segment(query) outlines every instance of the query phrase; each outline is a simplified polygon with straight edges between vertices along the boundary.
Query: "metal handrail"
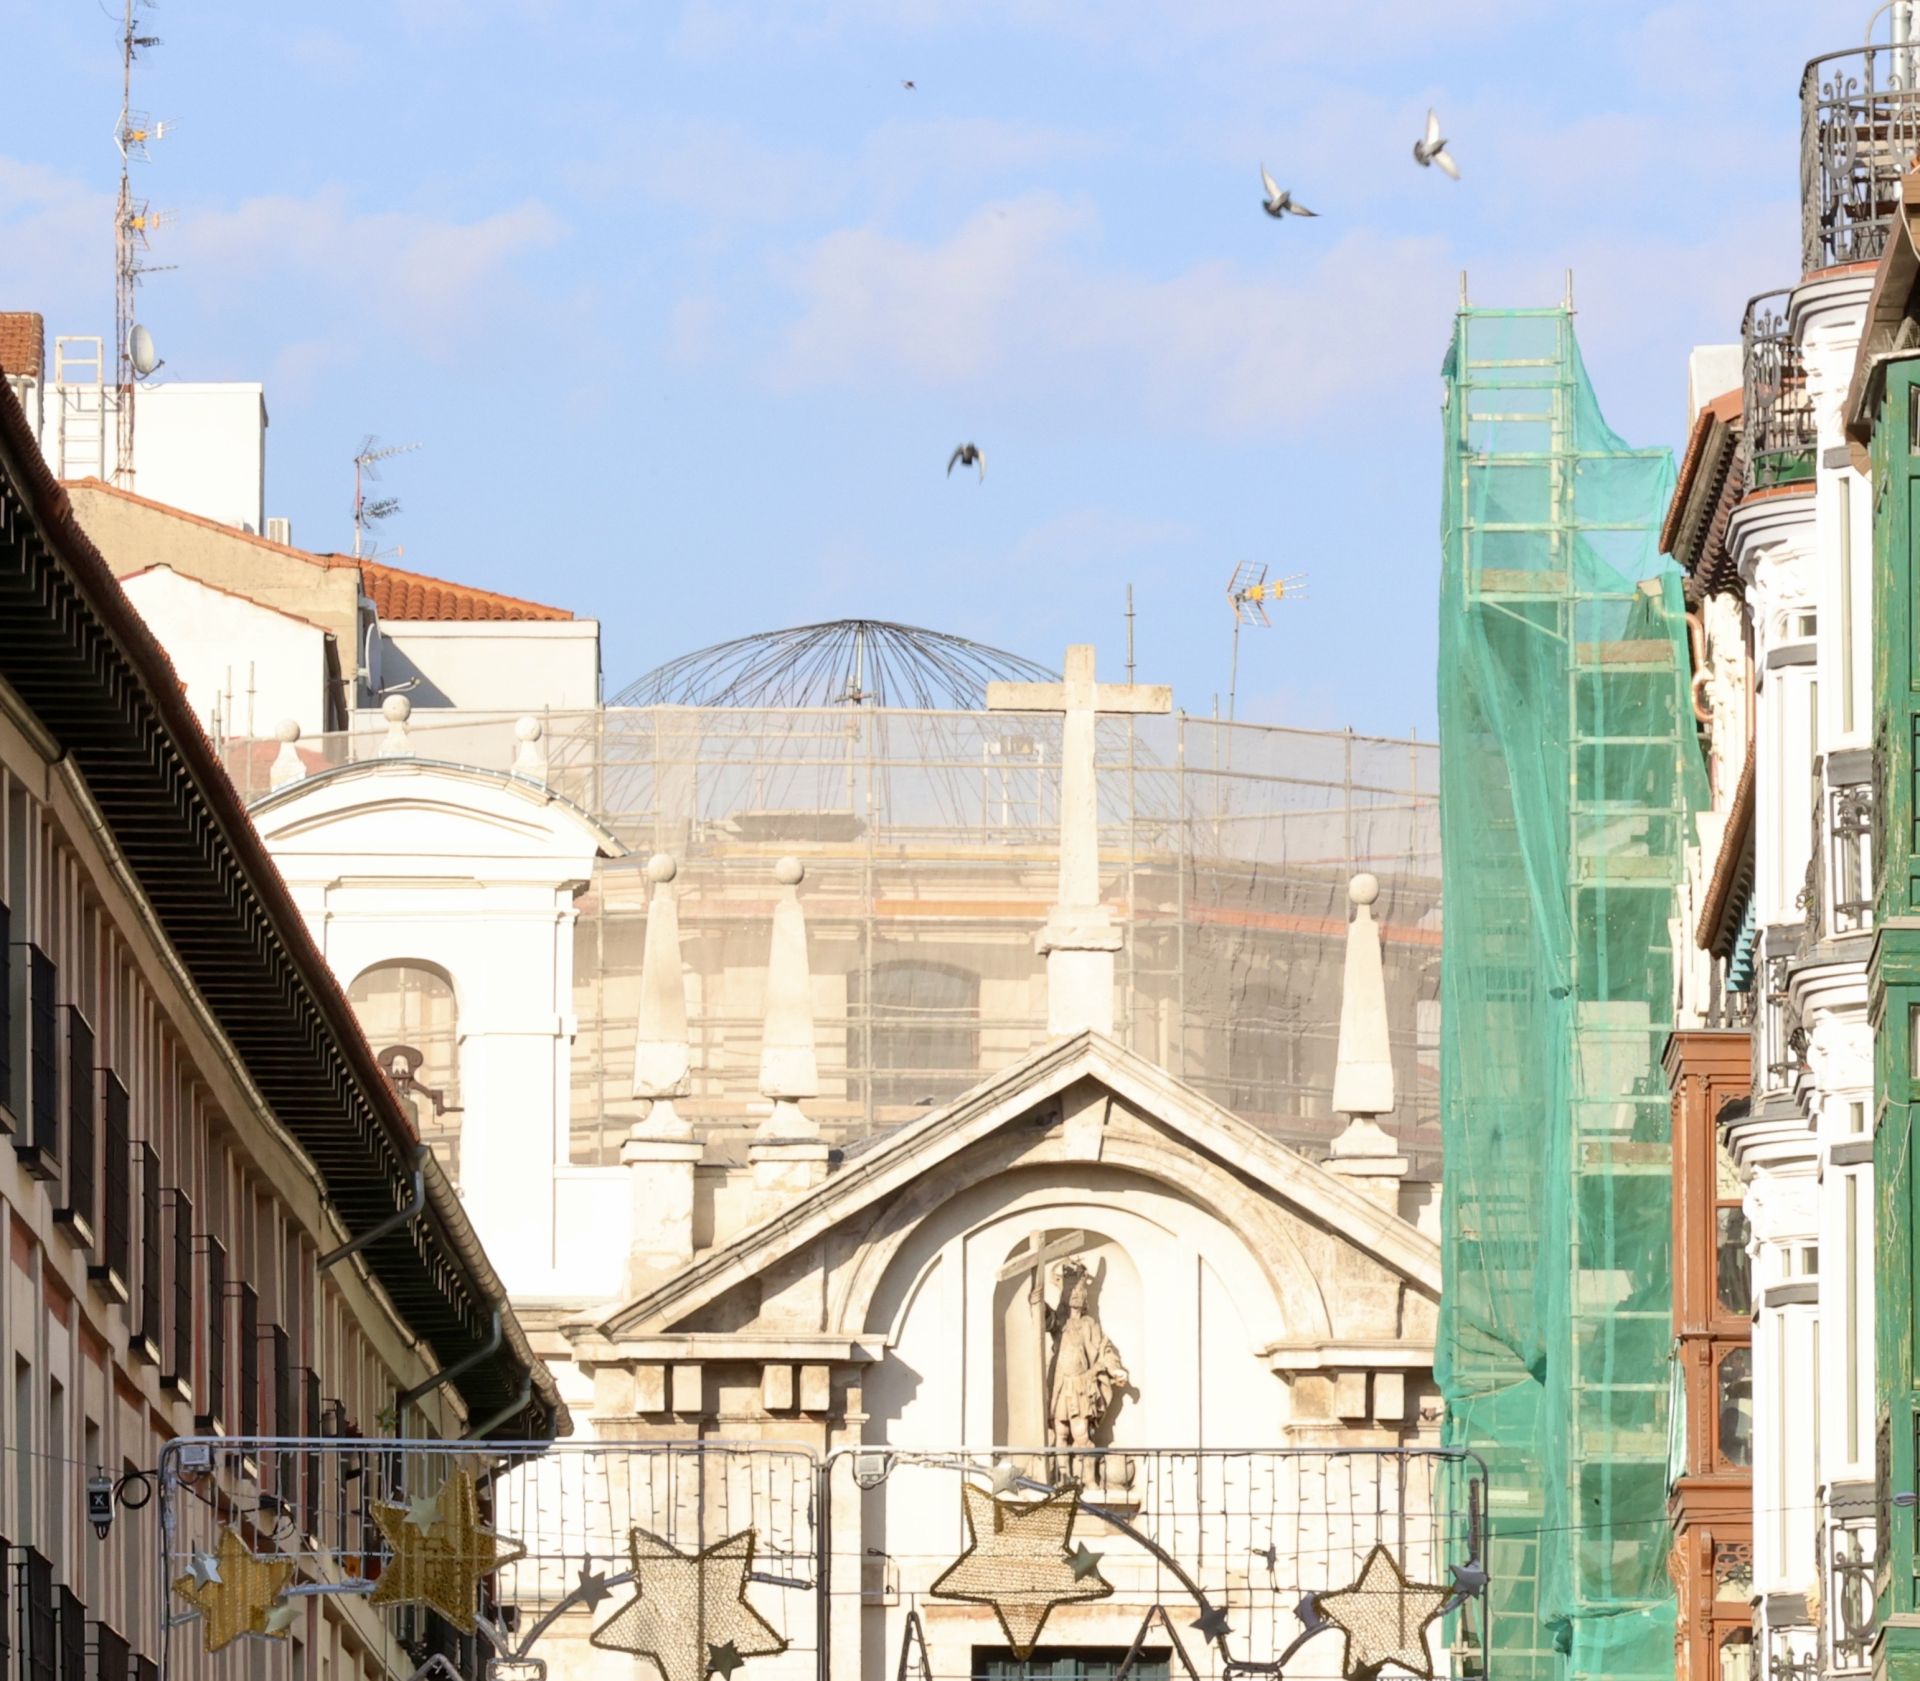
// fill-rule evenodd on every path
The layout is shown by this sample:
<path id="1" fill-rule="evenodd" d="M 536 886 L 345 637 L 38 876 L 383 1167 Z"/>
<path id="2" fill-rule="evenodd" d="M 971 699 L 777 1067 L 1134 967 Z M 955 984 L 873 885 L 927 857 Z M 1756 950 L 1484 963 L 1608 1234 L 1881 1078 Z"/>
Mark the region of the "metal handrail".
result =
<path id="1" fill-rule="evenodd" d="M 1801 178 L 1803 273 L 1879 259 L 1900 203 L 1900 184 L 1920 150 L 1920 44 L 1904 43 L 1851 48 L 1811 59 L 1801 77 Z"/>

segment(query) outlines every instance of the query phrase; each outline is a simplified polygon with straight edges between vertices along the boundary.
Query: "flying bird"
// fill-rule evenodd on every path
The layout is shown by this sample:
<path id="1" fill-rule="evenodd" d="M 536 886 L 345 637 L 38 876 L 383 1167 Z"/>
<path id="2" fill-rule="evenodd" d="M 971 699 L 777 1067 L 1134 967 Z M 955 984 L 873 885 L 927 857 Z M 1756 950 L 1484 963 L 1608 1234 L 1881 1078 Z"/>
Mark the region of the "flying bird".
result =
<path id="1" fill-rule="evenodd" d="M 905 91 L 914 91 L 916 88 L 916 82 L 911 79 L 903 79 L 900 84 Z"/>
<path id="2" fill-rule="evenodd" d="M 1263 207 L 1268 215 L 1277 219 L 1289 214 L 1305 217 L 1313 217 L 1318 214 L 1294 201 L 1290 190 L 1281 190 L 1262 164 L 1261 177 L 1266 194 L 1266 199 Z"/>
<path id="3" fill-rule="evenodd" d="M 967 442 L 955 447 L 948 464 L 946 475 L 950 477 L 955 465 L 972 465 L 977 468 L 980 480 L 984 482 L 985 466 L 984 455 L 973 442 Z"/>
<path id="4" fill-rule="evenodd" d="M 1436 113 L 1431 108 L 1428 114 L 1424 137 L 1413 144 L 1414 160 L 1423 167 L 1436 165 L 1454 180 L 1460 179 L 1460 170 L 1447 150 L 1448 141 L 1442 137 Z"/>

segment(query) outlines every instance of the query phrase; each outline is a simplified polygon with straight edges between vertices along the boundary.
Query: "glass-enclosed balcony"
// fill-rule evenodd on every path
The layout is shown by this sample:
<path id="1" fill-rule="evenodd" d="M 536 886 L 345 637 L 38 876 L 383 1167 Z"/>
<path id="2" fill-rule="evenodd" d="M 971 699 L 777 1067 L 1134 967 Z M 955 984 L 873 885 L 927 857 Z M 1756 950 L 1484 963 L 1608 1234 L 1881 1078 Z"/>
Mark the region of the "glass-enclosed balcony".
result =
<path id="1" fill-rule="evenodd" d="M 1920 44 L 1903 42 L 1855 48 L 1814 59 L 1804 69 L 1801 85 L 1803 268 L 1804 273 L 1879 259 L 1899 205 L 1900 184 L 1920 149 Z"/>

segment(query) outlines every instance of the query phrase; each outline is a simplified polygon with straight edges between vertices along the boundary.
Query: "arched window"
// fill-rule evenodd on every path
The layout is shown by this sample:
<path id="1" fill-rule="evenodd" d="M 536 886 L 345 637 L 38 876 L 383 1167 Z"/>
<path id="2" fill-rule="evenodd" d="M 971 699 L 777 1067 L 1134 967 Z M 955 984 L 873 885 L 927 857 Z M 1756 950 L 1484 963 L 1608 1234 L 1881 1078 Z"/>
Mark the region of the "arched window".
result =
<path id="1" fill-rule="evenodd" d="M 875 963 L 869 975 L 867 1019 L 875 1107 L 914 1106 L 950 1099 L 977 1082 L 979 1073 L 980 977 L 967 969 L 912 958 Z"/>
<path id="2" fill-rule="evenodd" d="M 439 968 L 418 962 L 397 961 L 374 965 L 357 976 L 348 991 L 348 998 L 382 1067 L 412 1112 L 423 1141 L 433 1146 L 450 1178 L 458 1179 L 458 1143 L 461 1106 L 458 1066 L 458 1008 L 452 980 Z"/>

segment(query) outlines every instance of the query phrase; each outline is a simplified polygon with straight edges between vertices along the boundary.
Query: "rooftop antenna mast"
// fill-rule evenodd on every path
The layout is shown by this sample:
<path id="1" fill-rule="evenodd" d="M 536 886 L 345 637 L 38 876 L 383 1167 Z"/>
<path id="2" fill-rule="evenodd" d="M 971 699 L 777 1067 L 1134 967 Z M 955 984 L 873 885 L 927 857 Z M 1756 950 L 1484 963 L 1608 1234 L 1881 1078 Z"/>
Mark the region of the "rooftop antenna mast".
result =
<path id="1" fill-rule="evenodd" d="M 1269 581 L 1267 565 L 1242 562 L 1235 567 L 1226 593 L 1233 613 L 1233 634 L 1227 717 L 1229 724 L 1234 721 L 1237 696 L 1237 670 L 1239 637 L 1243 622 L 1265 629 L 1271 622 L 1266 605 L 1302 595 L 1306 581 L 1304 574 Z"/>
<path id="2" fill-rule="evenodd" d="M 369 527 L 399 512 L 401 505 L 396 497 L 382 497 L 369 500 L 365 493 L 366 483 L 380 480 L 378 462 L 419 449 L 419 442 L 384 447 L 374 435 L 367 435 L 354 458 L 353 553 L 356 558 L 363 558 L 367 552 L 364 546 Z"/>
<path id="3" fill-rule="evenodd" d="M 168 128 L 132 108 L 132 74 L 135 61 L 144 50 L 160 45 L 159 37 L 142 33 L 135 14 L 150 0 L 122 0 L 122 101 L 114 135 L 121 162 L 115 217 L 115 388 L 116 432 L 112 482 L 130 489 L 134 482 L 135 393 L 138 380 L 152 374 L 160 365 L 149 334 L 136 322 L 135 293 L 141 274 L 153 270 L 140 259 L 148 247 L 148 237 L 164 218 L 133 194 L 130 165 L 135 157 L 146 159 L 149 142 L 164 137 Z"/>

